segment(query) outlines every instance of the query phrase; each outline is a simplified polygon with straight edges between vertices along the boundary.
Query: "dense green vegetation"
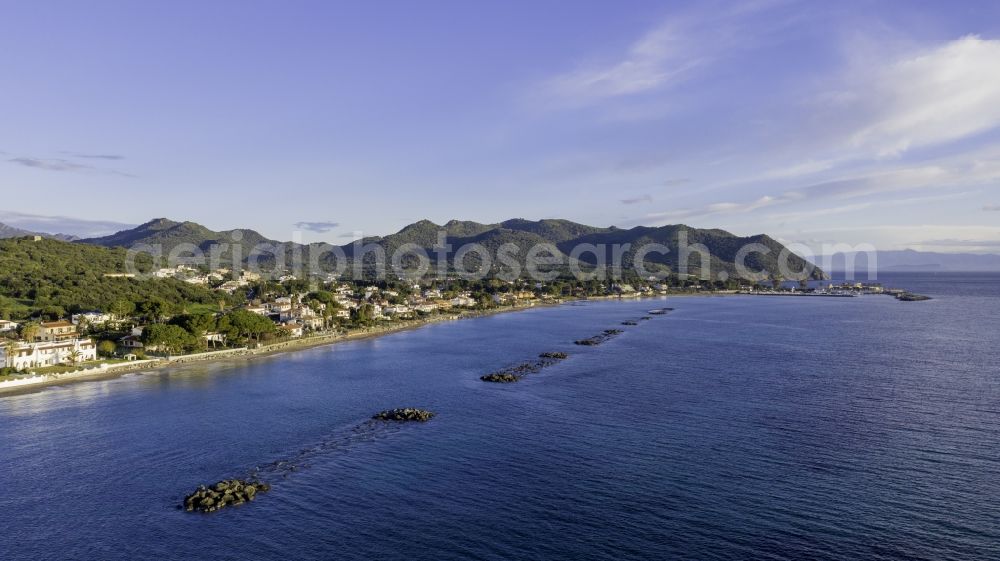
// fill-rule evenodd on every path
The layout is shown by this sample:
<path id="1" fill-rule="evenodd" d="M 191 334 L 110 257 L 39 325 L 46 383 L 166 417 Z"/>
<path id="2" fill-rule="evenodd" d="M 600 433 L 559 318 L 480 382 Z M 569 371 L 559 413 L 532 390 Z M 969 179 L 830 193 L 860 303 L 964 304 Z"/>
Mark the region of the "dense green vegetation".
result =
<path id="1" fill-rule="evenodd" d="M 452 250 L 445 255 L 447 269 L 455 270 L 456 253 L 463 245 L 474 243 L 486 247 L 492 259 L 491 274 L 502 274 L 506 269 L 497 262 L 497 250 L 509 243 L 517 250 L 508 253 L 524 272 L 529 248 L 549 243 L 558 249 L 553 253 L 561 264 L 541 269 L 567 271 L 574 249 L 581 244 L 606 245 L 605 264 L 614 262 L 611 245 L 630 246 L 624 253 L 623 266 L 631 269 L 639 247 L 653 243 L 666 245 L 670 250 L 667 254 L 653 253 L 646 254 L 645 263 L 650 272 L 670 272 L 676 274 L 682 269 L 680 246 L 703 246 L 710 254 L 705 264 L 697 251 L 689 253 L 687 273 L 701 278 L 704 266 L 709 266 L 713 281 L 723 272 L 729 279 L 739 276 L 734 264 L 739 249 L 749 244 L 759 244 L 770 251 L 765 254 L 755 252 L 748 255 L 746 264 L 749 269 L 771 279 L 778 274 L 778 258 L 785 246 L 766 235 L 737 236 L 720 229 L 699 229 L 681 225 L 654 227 L 639 226 L 629 229 L 595 227 L 564 220 L 551 219 L 539 220 L 512 219 L 496 224 L 452 220 L 441 226 L 427 220 L 418 221 L 391 235 L 365 238 L 361 245 L 381 247 L 390 258 L 401 247 L 412 244 L 424 250 L 436 269 L 438 234 L 443 231 Z M 237 247 L 244 262 L 257 243 L 268 247 L 257 261 L 266 267 L 272 265 L 275 252 L 290 266 L 296 259 L 308 260 L 311 255 L 322 256 L 318 260 L 327 272 L 334 269 L 333 246 L 326 244 L 301 245 L 271 240 L 252 230 L 212 231 L 198 224 L 158 219 L 132 229 L 110 236 L 82 241 L 110 247 L 146 244 L 161 246 L 164 256 L 180 244 L 190 244 L 205 251 L 214 244 L 229 244 L 230 248 L 220 253 L 222 266 L 230 265 L 233 255 L 233 246 Z M 339 248 L 350 262 L 360 259 L 367 274 L 373 273 L 374 251 L 356 255 L 356 245 L 348 244 Z M 805 270 L 814 279 L 824 278 L 824 273 L 797 256 L 791 255 L 788 263 L 793 273 Z M 596 266 L 598 259 L 592 252 L 578 255 L 577 264 L 584 268 Z M 461 261 L 463 271 L 479 270 L 479 255 L 471 254 Z M 404 259 L 404 263 L 414 264 L 415 259 Z"/>
<path id="2" fill-rule="evenodd" d="M 198 305 L 218 307 L 220 299 L 229 299 L 220 293 L 174 279 L 152 279 L 108 278 L 105 274 L 123 273 L 126 269 L 126 251 L 47 239 L 34 241 L 30 238 L 0 240 L 0 318 L 21 319 L 40 316 L 47 319 L 61 318 L 76 312 L 98 310 L 127 316 L 136 311 L 153 319 L 179 313 Z M 139 271 L 148 271 L 154 266 L 148 257 L 139 256 L 135 264 Z"/>

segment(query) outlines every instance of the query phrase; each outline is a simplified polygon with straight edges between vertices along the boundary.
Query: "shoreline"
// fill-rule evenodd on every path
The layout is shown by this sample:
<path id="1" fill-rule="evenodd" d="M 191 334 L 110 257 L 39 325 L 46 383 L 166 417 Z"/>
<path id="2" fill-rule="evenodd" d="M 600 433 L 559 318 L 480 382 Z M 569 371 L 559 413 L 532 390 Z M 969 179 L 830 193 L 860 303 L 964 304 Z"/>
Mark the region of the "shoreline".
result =
<path id="1" fill-rule="evenodd" d="M 116 364 L 104 368 L 96 367 L 76 373 L 69 373 L 39 376 L 47 378 L 38 382 L 0 388 L 0 398 L 39 392 L 47 388 L 70 385 L 87 382 L 111 380 L 131 374 L 144 374 L 181 366 L 203 363 L 245 362 L 341 343 L 371 339 L 417 329 L 443 322 L 473 319 L 540 308 L 553 307 L 573 302 L 586 301 L 586 298 L 553 302 L 544 302 L 530 305 L 506 307 L 488 310 L 467 311 L 456 314 L 437 315 L 427 319 L 407 320 L 385 327 L 378 327 L 344 333 L 331 333 L 274 343 L 257 348 L 247 348 L 229 349 L 192 355 L 182 355 L 134 365 L 129 363 Z"/>
<path id="2" fill-rule="evenodd" d="M 127 375 L 151 373 L 166 369 L 201 363 L 223 363 L 246 362 L 341 343 L 371 339 L 417 329 L 447 321 L 456 321 L 480 318 L 503 314 L 591 301 L 601 302 L 608 301 L 625 302 L 668 298 L 754 296 L 731 291 L 691 292 L 686 291 L 674 293 L 639 294 L 627 296 L 597 296 L 576 298 L 483 310 L 472 310 L 451 314 L 438 315 L 423 319 L 404 320 L 387 326 L 344 332 L 327 333 L 274 343 L 257 348 L 237 348 L 127 363 L 112 364 L 105 367 L 96 366 L 76 372 L 57 374 L 37 375 L 41 380 L 18 385 L 0 386 L 0 400 L 6 397 L 40 392 L 47 388 L 72 385 L 87 382 L 113 380 Z"/>
<path id="3" fill-rule="evenodd" d="M 144 361 L 140 364 L 124 363 L 110 365 L 105 368 L 96 367 L 78 372 L 39 376 L 47 379 L 15 386 L 0 387 L 0 398 L 39 392 L 47 388 L 71 385 L 87 382 L 111 380 L 132 374 L 142 375 L 176 367 L 202 363 L 248 362 L 254 360 L 341 343 L 371 339 L 417 329 L 447 321 L 456 321 L 480 318 L 503 314 L 591 301 L 634 301 L 680 297 L 722 297 L 739 295 L 729 292 L 714 292 L 702 293 L 680 292 L 681 293 L 625 296 L 600 296 L 577 298 L 484 310 L 465 311 L 455 314 L 436 315 L 426 319 L 406 320 L 384 327 L 378 327 L 344 333 L 331 333 L 274 343 L 258 348 L 244 348 L 230 349 Z"/>

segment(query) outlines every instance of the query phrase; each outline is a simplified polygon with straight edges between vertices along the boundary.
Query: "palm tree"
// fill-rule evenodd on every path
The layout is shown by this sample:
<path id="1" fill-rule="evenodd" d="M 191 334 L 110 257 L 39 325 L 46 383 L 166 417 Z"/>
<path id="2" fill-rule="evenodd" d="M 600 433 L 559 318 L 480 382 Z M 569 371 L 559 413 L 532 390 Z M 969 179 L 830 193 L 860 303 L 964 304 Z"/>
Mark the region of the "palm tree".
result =
<path id="1" fill-rule="evenodd" d="M 72 364 L 76 364 L 80 361 L 81 353 L 76 350 L 72 350 L 67 356 L 68 361 Z"/>

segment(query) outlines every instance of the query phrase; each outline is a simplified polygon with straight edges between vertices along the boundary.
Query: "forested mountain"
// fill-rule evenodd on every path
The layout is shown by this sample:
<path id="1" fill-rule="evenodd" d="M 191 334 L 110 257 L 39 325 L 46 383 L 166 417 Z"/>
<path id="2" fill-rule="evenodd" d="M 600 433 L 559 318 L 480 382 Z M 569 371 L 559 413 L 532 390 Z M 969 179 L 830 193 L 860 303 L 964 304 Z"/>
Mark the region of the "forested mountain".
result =
<path id="1" fill-rule="evenodd" d="M 751 271 L 764 271 L 770 276 L 779 275 L 778 260 L 785 246 L 766 235 L 740 237 L 719 229 L 697 229 L 682 225 L 671 225 L 660 227 L 638 227 L 627 229 L 594 227 L 563 220 L 548 220 L 534 221 L 515 219 L 492 225 L 452 221 L 441 227 L 426 220 L 407 226 L 395 234 L 379 238 L 366 238 L 363 243 L 378 243 L 389 253 L 405 244 L 414 244 L 425 249 L 433 261 L 436 256 L 434 248 L 439 230 L 447 232 L 447 243 L 453 248 L 448 257 L 450 262 L 461 246 L 471 243 L 481 244 L 493 257 L 501 246 L 511 243 L 519 249 L 514 254 L 523 266 L 528 249 L 539 244 L 550 244 L 555 246 L 561 259 L 568 264 L 572 255 L 585 265 L 595 266 L 599 260 L 594 251 L 582 251 L 581 244 L 591 244 L 597 248 L 604 248 L 603 262 L 609 264 L 614 260 L 614 246 L 622 247 L 623 252 L 622 267 L 632 268 L 637 251 L 648 244 L 660 244 L 670 249 L 666 253 L 653 252 L 646 254 L 645 261 L 651 271 L 657 265 L 671 272 L 679 271 L 680 246 L 702 246 L 708 250 L 708 263 L 714 279 L 723 270 L 729 278 L 737 278 L 735 259 L 739 250 L 749 244 L 759 244 L 770 251 L 750 252 L 744 261 Z M 788 264 L 793 273 L 808 269 L 812 278 L 824 278 L 824 273 L 796 255 L 789 253 Z M 689 255 L 688 274 L 699 276 L 702 271 L 702 256 L 693 248 Z M 353 246 L 344 246 L 347 256 L 353 256 Z M 474 235 L 461 235 L 471 232 L 479 232 Z M 474 265 L 469 261 L 467 269 Z"/>
<path id="2" fill-rule="evenodd" d="M 266 238 L 257 232 L 249 229 L 240 229 L 216 232 L 194 222 L 177 222 L 163 218 L 158 218 L 132 229 L 121 231 L 108 236 L 79 240 L 84 243 L 109 247 L 120 247 L 129 248 L 139 244 L 162 245 L 165 249 L 165 253 L 180 244 L 191 244 L 206 251 L 214 244 L 226 244 L 237 245 L 246 250 L 242 254 L 245 258 L 253 247 L 259 244 L 280 243 Z"/>
<path id="3" fill-rule="evenodd" d="M 648 253 L 645 261 L 653 268 L 677 273 L 680 268 L 680 248 L 685 235 L 687 245 L 699 244 L 707 249 L 713 279 L 723 270 L 730 279 L 738 277 L 734 264 L 738 250 L 748 244 L 759 244 L 771 251 L 765 254 L 758 252 L 750 253 L 745 261 L 749 269 L 775 276 L 779 274 L 777 263 L 784 246 L 767 235 L 740 237 L 719 229 L 697 229 L 682 225 L 622 229 L 614 227 L 596 227 L 558 219 L 538 220 L 512 219 L 496 224 L 452 220 L 441 226 L 425 219 L 409 225 L 395 233 L 380 237 L 371 237 L 341 247 L 348 260 L 355 259 L 357 250 L 371 244 L 381 246 L 389 256 L 404 246 L 415 246 L 425 250 L 433 263 L 439 257 L 436 248 L 439 232 L 446 233 L 445 242 L 452 247 L 447 254 L 448 265 L 453 268 L 455 255 L 463 245 L 474 243 L 481 245 L 495 258 L 500 247 L 511 243 L 517 250 L 508 252 L 524 268 L 529 248 L 547 243 L 559 249 L 554 253 L 567 265 L 575 249 L 581 244 L 606 245 L 605 263 L 613 262 L 612 245 L 630 245 L 624 252 L 623 266 L 631 269 L 637 249 L 651 243 L 666 245 L 671 250 L 666 253 Z M 302 245 L 271 240 L 252 230 L 236 230 L 216 232 L 195 223 L 157 219 L 130 230 L 122 231 L 110 236 L 81 241 L 108 247 L 131 247 L 137 244 L 161 245 L 164 256 L 180 243 L 192 244 L 206 251 L 215 243 L 238 245 L 244 262 L 259 243 L 269 246 L 260 262 L 269 265 L 275 246 L 287 264 L 292 263 L 295 251 L 307 260 L 311 252 L 323 252 L 322 262 L 328 265 L 333 258 L 328 244 Z M 792 253 L 788 258 L 791 271 L 810 270 L 812 278 L 823 278 L 823 272 Z M 701 275 L 702 261 L 699 252 L 691 252 L 689 259 L 688 274 Z M 599 260 L 591 251 L 577 255 L 582 265 L 595 266 Z M 479 257 L 471 254 L 464 262 L 467 270 L 476 267 Z M 374 262 L 374 253 L 367 252 L 362 260 L 366 263 Z M 222 254 L 231 258 L 232 252 Z"/>

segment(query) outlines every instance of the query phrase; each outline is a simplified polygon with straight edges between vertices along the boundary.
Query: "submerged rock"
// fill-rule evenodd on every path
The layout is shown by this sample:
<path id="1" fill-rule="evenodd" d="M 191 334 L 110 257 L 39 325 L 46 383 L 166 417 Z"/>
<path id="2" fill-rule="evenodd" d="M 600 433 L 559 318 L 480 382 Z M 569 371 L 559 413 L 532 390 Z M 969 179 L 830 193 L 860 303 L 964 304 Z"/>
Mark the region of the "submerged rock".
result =
<path id="1" fill-rule="evenodd" d="M 639 325 L 637 321 L 630 320 L 627 320 L 620 323 L 623 325 L 628 326 L 634 326 Z"/>
<path id="2" fill-rule="evenodd" d="M 924 301 L 932 299 L 928 296 L 907 292 L 896 295 L 896 299 L 900 301 Z"/>
<path id="3" fill-rule="evenodd" d="M 481 381 L 496 383 L 511 383 L 519 381 L 524 375 L 519 375 L 508 372 L 495 372 L 480 377 Z"/>
<path id="4" fill-rule="evenodd" d="M 481 381 L 497 383 L 509 383 L 516 382 L 529 374 L 533 374 L 568 357 L 567 353 L 559 352 L 546 352 L 540 354 L 538 360 L 522 363 L 502 369 L 498 371 L 487 374 L 480 377 Z"/>
<path id="5" fill-rule="evenodd" d="M 184 509 L 189 512 L 214 512 L 228 506 L 237 506 L 254 500 L 257 495 L 270 490 L 270 485 L 256 480 L 229 479 L 221 481 L 211 486 L 202 485 L 184 499 Z"/>
<path id="6" fill-rule="evenodd" d="M 376 414 L 372 418 L 376 420 L 404 422 L 426 422 L 435 416 L 435 413 L 427 410 L 412 408 L 399 408 L 382 411 Z"/>
<path id="7" fill-rule="evenodd" d="M 674 310 L 673 308 L 659 308 L 661 309 L 650 310 L 648 313 L 652 315 L 664 315 Z"/>
<path id="8" fill-rule="evenodd" d="M 606 329 L 599 335 L 584 339 L 574 341 L 574 344 L 584 346 L 596 346 L 624 332 L 619 329 Z"/>

